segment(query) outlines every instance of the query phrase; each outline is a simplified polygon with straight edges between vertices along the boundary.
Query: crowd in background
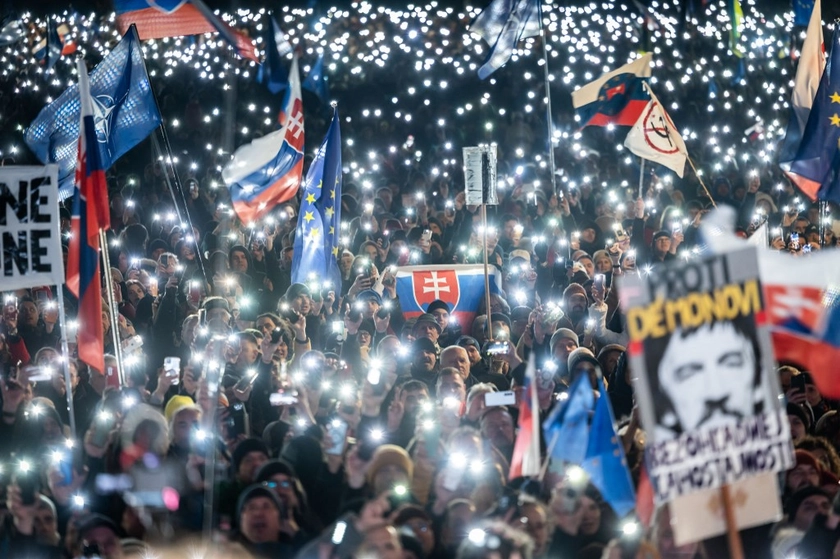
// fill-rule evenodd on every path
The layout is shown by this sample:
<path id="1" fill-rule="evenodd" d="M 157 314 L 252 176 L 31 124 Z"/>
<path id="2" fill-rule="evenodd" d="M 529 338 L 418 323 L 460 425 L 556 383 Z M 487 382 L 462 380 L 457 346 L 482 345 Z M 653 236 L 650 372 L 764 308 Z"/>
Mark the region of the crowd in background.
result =
<path id="1" fill-rule="evenodd" d="M 341 284 L 291 282 L 299 199 L 276 207 L 258 223 L 239 222 L 219 172 L 230 156 L 222 148 L 227 110 L 235 110 L 236 144 L 275 128 L 279 101 L 253 81 L 254 68 L 223 53 L 220 60 L 195 54 L 222 52 L 204 37 L 147 44 L 146 61 L 171 141 L 173 160 L 143 144 L 117 162 L 108 175 L 111 215 L 108 250 L 112 267 L 103 284 L 113 292 L 118 321 L 103 300 L 102 324 L 77 324 L 77 303 L 63 286 L 5 292 L 0 333 L 2 420 L 0 424 L 0 486 L 5 493 L 0 557 L 147 557 L 147 546 L 181 545 L 193 551 L 260 557 L 500 558 L 634 557 L 643 541 L 664 558 L 725 556 L 723 538 L 676 546 L 667 506 L 658 510 L 648 530 L 628 538 L 623 523 L 581 471 L 552 464 L 542 479 L 508 479 L 527 360 L 554 373 L 537 387 L 541 419 L 561 402 L 575 377 L 603 378 L 634 482 L 638 482 L 646 438 L 635 406 L 617 278 L 695 256 L 700 222 L 715 205 L 735 208 L 740 235 L 767 235 L 761 245 L 801 257 L 837 246 L 832 205 L 824 215 L 787 181 L 772 162 L 793 64 L 776 45 L 793 43 L 781 18 L 755 16 L 760 28 L 776 40 L 762 42 L 743 63 L 726 56 L 719 33 L 710 32 L 714 5 L 691 16 L 676 39 L 663 36 L 676 20 L 663 18 L 657 32 L 617 5 L 604 13 L 631 26 L 621 34 L 596 15 L 556 11 L 555 45 L 570 51 L 552 59 L 557 191 L 552 186 L 537 48 L 496 73 L 492 88 L 478 96 L 472 64 L 484 58 L 462 39 L 470 14 L 443 10 L 374 18 L 356 6 L 348 15 L 289 12 L 278 20 L 289 30 L 299 23 L 340 55 L 328 78 L 341 118 L 343 149 Z M 809 373 L 786 364 L 778 369 L 796 449 L 796 466 L 780 477 L 785 520 L 741 533 L 751 557 L 827 557 L 840 537 L 832 503 L 838 491 L 840 424 L 836 403 L 822 398 Z M 622 128 L 578 131 L 569 104 L 570 85 L 598 75 L 607 60 L 573 55 L 569 37 L 603 54 L 602 40 L 617 59 L 647 44 L 657 55 L 654 86 L 682 130 L 709 192 L 690 171 L 683 180 L 648 165 L 640 193 L 638 161 L 621 150 Z M 405 319 L 395 285 L 396 272 L 405 265 L 482 263 L 485 254 L 503 283 L 469 324 L 459 324 L 447 302 L 433 301 L 418 318 Z M 20 95 L 39 85 L 49 92 L 72 79 L 69 60 L 57 65 L 55 84 L 32 64 L 30 45 L 4 47 L 3 62 L 15 66 L 0 78 L 4 122 L 26 125 L 45 103 L 39 96 Z M 488 207 L 488 230 L 465 198 L 459 148 L 493 140 L 499 146 L 499 205 Z M 106 348 L 106 370 L 96 370 L 75 359 L 75 330 L 102 327 Z M 78 15 L 79 37 L 93 63 L 114 38 L 106 20 Z M 305 93 L 307 165 L 331 113 L 320 99 Z M 225 65 L 239 68 L 235 101 L 229 104 L 220 79 L 199 75 L 199 65 Z M 18 130 L 6 125 L 0 134 L 2 155 L 27 163 Z M 368 37 L 408 37 L 401 22 L 418 29 L 415 49 L 392 44 L 390 55 Z M 498 406 L 486 395 L 513 390 L 516 402 Z M 64 298 L 69 320 L 62 333 L 56 301 Z M 175 66 L 167 53 L 188 51 L 195 58 Z M 69 200 L 62 209 L 62 234 L 68 243 Z M 69 360 L 71 385 L 65 383 L 63 360 Z M 303 40 L 304 63 L 316 58 Z M 61 354 L 61 336 L 67 336 L 70 355 Z M 258 35 L 255 20 L 244 19 L 251 34 Z"/>

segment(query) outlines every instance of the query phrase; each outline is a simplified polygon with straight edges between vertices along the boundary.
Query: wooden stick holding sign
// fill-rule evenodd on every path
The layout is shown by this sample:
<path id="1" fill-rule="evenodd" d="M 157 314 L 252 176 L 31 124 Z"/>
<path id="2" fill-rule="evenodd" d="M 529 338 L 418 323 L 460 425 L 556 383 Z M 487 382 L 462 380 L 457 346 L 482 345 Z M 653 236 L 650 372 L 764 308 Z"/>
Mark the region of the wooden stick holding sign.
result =
<path id="1" fill-rule="evenodd" d="M 721 493 L 721 500 L 723 507 L 727 529 L 727 537 L 730 556 L 733 559 L 744 559 L 743 547 L 736 519 L 729 486 L 724 484 L 720 489 Z"/>
<path id="2" fill-rule="evenodd" d="M 482 232 L 483 241 L 486 325 L 487 337 L 488 341 L 493 341 L 493 335 L 491 321 L 492 312 L 491 307 L 489 275 L 489 260 L 487 240 L 488 229 L 486 205 L 498 205 L 497 190 L 497 147 L 495 143 L 488 145 L 484 144 L 474 147 L 467 147 L 463 148 L 465 180 L 465 205 L 481 206 Z"/>

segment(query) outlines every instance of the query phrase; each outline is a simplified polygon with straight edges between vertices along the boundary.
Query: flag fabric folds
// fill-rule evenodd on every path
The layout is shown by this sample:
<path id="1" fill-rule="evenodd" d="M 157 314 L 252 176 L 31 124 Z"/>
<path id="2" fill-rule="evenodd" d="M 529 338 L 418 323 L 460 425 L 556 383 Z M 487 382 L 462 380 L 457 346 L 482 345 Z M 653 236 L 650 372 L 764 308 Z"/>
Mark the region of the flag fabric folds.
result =
<path id="1" fill-rule="evenodd" d="M 77 164 L 75 172 L 75 188 L 72 208 L 71 227 L 71 237 L 68 254 L 67 287 L 79 300 L 78 320 L 82 326 L 78 329 L 78 346 L 79 358 L 100 372 L 104 372 L 104 338 L 102 324 L 102 297 L 99 253 L 100 245 L 99 231 L 110 227 L 109 202 L 104 168 L 95 123 L 95 110 L 84 60 L 80 58 L 77 63 L 79 73 L 80 133 L 77 145 Z"/>
<path id="2" fill-rule="evenodd" d="M 9 21 L 6 21 L 0 29 L 0 46 L 7 46 L 15 43 L 25 38 L 26 33 L 20 21 L 18 20 L 13 20 Z"/>
<path id="3" fill-rule="evenodd" d="M 484 39 L 491 47 L 490 53 L 478 72 L 480 79 L 485 79 L 490 75 L 509 61 L 513 50 L 521 39 L 539 35 L 541 27 L 540 16 L 540 0 L 495 0 L 476 17 L 468 30 Z"/>
<path id="4" fill-rule="evenodd" d="M 590 429 L 585 459 L 580 465 L 605 500 L 619 516 L 624 516 L 635 507 L 636 497 L 626 460 L 622 444 L 617 434 L 612 410 L 603 381 L 600 377 L 597 384 L 601 395 L 597 400 Z M 588 383 L 588 375 L 581 375 Z"/>
<path id="5" fill-rule="evenodd" d="M 146 71 L 139 43 L 134 33 L 130 31 L 90 74 L 90 85 L 96 135 L 102 157 L 103 168 L 107 169 L 120 157 L 145 138 L 160 124 L 161 120 Z M 80 128 L 80 102 L 78 85 L 74 84 L 42 110 L 26 131 L 24 137 L 26 143 L 42 163 L 56 163 L 59 167 L 60 198 L 66 198 L 73 194 L 73 175 L 76 162 L 76 151 Z"/>
<path id="6" fill-rule="evenodd" d="M 404 317 L 409 318 L 416 317 L 425 312 L 431 302 L 441 300 L 449 305 L 451 315 L 460 325 L 471 325 L 481 303 L 485 296 L 484 273 L 483 265 L 443 265 L 399 266 L 396 277 L 396 290 Z M 502 284 L 500 271 L 491 267 L 489 283 L 491 293 L 498 293 Z"/>
<path id="7" fill-rule="evenodd" d="M 294 243 L 294 252 L 292 268 L 292 283 L 305 283 L 313 278 L 320 281 L 329 282 L 333 289 L 339 287 L 341 278 L 337 262 L 339 247 L 342 171 L 340 123 L 337 110 L 335 111 L 327 134 L 309 169 L 304 183 Z"/>
<path id="8" fill-rule="evenodd" d="M 671 169 L 682 179 L 688 152 L 684 142 L 668 114 L 658 99 L 648 86 L 644 84 L 651 98 L 645 109 L 631 129 L 626 138 L 624 144 L 629 150 L 638 156 L 665 166 Z"/>
<path id="9" fill-rule="evenodd" d="M 288 87 L 289 75 L 284 63 L 284 57 L 293 50 L 291 45 L 285 37 L 274 17 L 270 18 L 270 24 L 266 25 L 266 30 L 264 39 L 266 44 L 265 58 L 257 73 L 257 82 L 266 86 L 272 94 L 276 94 Z"/>
<path id="10" fill-rule="evenodd" d="M 540 450 L 539 407 L 536 386 L 536 378 L 535 353 L 531 352 L 526 368 L 524 389 L 519 404 L 518 428 L 509 471 L 509 479 L 512 480 L 518 477 L 532 477 L 540 474 Z"/>
<path id="11" fill-rule="evenodd" d="M 790 104 L 790 114 L 785 136 L 779 151 L 779 165 L 797 186 L 813 200 L 819 185 L 810 184 L 809 180 L 790 173 L 790 164 L 794 159 L 801 143 L 826 64 L 823 32 L 821 18 L 821 0 L 816 0 L 810 13 L 810 19 L 798 64 Z"/>
<path id="12" fill-rule="evenodd" d="M 217 33 L 235 49 L 239 56 L 259 62 L 252 40 L 244 34 L 233 29 L 212 12 L 201 0 L 114 0 L 114 7 L 120 32 L 125 33 L 131 24 L 136 24 L 140 40 L 203 34 L 208 33 Z"/>
<path id="13" fill-rule="evenodd" d="M 247 224 L 256 221 L 276 205 L 289 200 L 296 194 L 300 186 L 303 169 L 304 125 L 300 83 L 297 57 L 294 57 L 289 76 L 289 93 L 284 112 L 287 116 L 285 123 L 280 129 L 259 138 L 237 149 L 232 160 L 222 171 L 222 177 L 229 188 L 234 209 L 241 220 Z"/>
<path id="14" fill-rule="evenodd" d="M 803 136 L 795 157 L 791 162 L 788 173 L 803 192 L 812 199 L 828 200 L 840 203 L 840 124 L 840 33 L 835 33 L 830 57 L 822 76 L 808 119 Z"/>
<path id="15" fill-rule="evenodd" d="M 573 380 L 565 402 L 557 407 L 543 424 L 544 435 L 552 459 L 579 465 L 588 475 L 590 480 L 601 493 L 604 498 L 621 517 L 634 508 L 636 499 L 622 444 L 617 434 L 611 405 L 602 378 L 598 382 L 600 397 L 595 399 L 588 374 L 580 374 Z"/>
<path id="16" fill-rule="evenodd" d="M 557 404 L 543 423 L 544 437 L 549 449 L 552 459 L 578 464 L 582 463 L 586 455 L 589 427 L 589 418 L 594 405 L 594 397 L 588 376 L 580 374 L 573 382 L 567 393 L 566 401 Z"/>
<path id="17" fill-rule="evenodd" d="M 582 128 L 589 125 L 604 126 L 610 124 L 632 126 L 640 117 L 650 98 L 643 84 L 651 77 L 652 53 L 647 53 L 640 58 L 600 77 L 596 80 L 585 85 L 572 93 L 572 102 Z"/>
<path id="18" fill-rule="evenodd" d="M 46 37 L 33 47 L 32 51 L 36 59 L 43 62 L 44 66 L 47 71 L 51 70 L 61 57 L 62 53 L 62 45 L 55 24 L 52 19 L 47 19 L 47 30 Z"/>
<path id="19" fill-rule="evenodd" d="M 327 76 L 324 71 L 324 57 L 322 53 L 313 66 L 303 84 L 302 87 L 314 93 L 322 102 L 327 103 L 329 100 L 329 92 Z"/>
<path id="20" fill-rule="evenodd" d="M 741 29 L 743 22 L 743 11 L 739 0 L 728 0 L 728 7 L 730 22 L 730 33 L 729 46 L 734 55 L 741 58 L 745 55 L 740 45 Z"/>
<path id="21" fill-rule="evenodd" d="M 837 364 L 840 360 L 840 299 L 837 292 L 837 279 L 840 275 L 840 260 L 830 251 L 818 251 L 804 258 L 773 250 L 759 250 L 758 254 L 759 272 L 763 291 L 764 315 L 770 326 L 776 361 L 795 365 L 811 373 L 822 395 L 830 399 L 840 399 L 840 385 L 838 381 Z M 715 211 L 703 220 L 700 233 L 708 250 L 717 253 L 740 249 L 748 243 L 734 234 L 735 211 L 728 207 Z"/>

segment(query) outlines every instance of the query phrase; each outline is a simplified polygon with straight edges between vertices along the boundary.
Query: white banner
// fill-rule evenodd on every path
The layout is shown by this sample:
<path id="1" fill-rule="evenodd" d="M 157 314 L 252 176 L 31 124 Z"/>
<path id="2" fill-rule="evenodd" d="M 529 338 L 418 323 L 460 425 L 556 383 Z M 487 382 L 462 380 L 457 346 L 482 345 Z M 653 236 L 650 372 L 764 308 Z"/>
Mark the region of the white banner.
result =
<path id="1" fill-rule="evenodd" d="M 0 243 L 2 250 L 0 285 L 4 291 L 47 285 L 61 285 L 65 282 L 60 234 L 57 169 L 55 165 L 42 166 L 18 166 L 0 167 Z"/>

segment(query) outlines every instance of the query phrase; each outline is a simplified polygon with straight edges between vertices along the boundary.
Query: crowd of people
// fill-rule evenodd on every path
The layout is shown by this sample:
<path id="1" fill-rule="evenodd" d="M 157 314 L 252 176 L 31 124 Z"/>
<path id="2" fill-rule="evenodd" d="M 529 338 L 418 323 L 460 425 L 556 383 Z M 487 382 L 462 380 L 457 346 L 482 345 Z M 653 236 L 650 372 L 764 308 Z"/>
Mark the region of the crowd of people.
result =
<path id="1" fill-rule="evenodd" d="M 230 156 L 220 149 L 224 120 L 215 107 L 237 109 L 236 128 L 258 135 L 277 126 L 268 109 L 279 104 L 244 74 L 249 67 L 241 61 L 236 103 L 225 105 L 220 81 L 197 75 L 221 47 L 200 37 L 183 43 L 159 42 L 147 48 L 147 65 L 172 142 L 173 158 L 153 157 L 140 145 L 109 170 L 111 225 L 103 291 L 112 290 L 116 314 L 103 299 L 101 325 L 76 322 L 77 302 L 63 285 L 4 293 L 0 338 L 2 421 L 0 425 L 0 486 L 5 494 L 0 540 L 1 557 L 146 557 L 183 552 L 196 556 L 421 559 L 621 557 L 706 558 L 726 556 L 723 537 L 677 546 L 667 505 L 657 510 L 648 528 L 616 513 L 578 467 L 553 463 L 540 478 L 509 478 L 527 361 L 532 358 L 542 372 L 537 388 L 540 419 L 563 402 L 568 388 L 580 374 L 603 380 L 634 482 L 638 483 L 645 441 L 634 398 L 618 279 L 693 257 L 698 251 L 698 226 L 716 205 L 736 208 L 740 235 L 765 234 L 764 246 L 802 257 L 837 245 L 831 214 L 808 202 L 770 162 L 780 124 L 774 121 L 788 93 L 780 78 L 791 70 L 766 41 L 746 76 L 730 83 L 705 66 L 725 53 L 707 15 L 691 17 L 673 53 L 657 53 L 672 63 L 654 71 L 662 88 L 696 63 L 707 78 L 661 94 L 673 106 L 699 167 L 708 169 L 707 192 L 695 175 L 680 180 L 649 166 L 640 191 L 638 164 L 615 150 L 622 140 L 613 128 L 580 133 L 567 106 L 556 110 L 557 191 L 547 163 L 537 56 L 529 52 L 499 71 L 493 92 L 476 97 L 470 64 L 483 59 L 462 36 L 470 14 L 431 8 L 378 18 L 356 5 L 352 14 L 332 10 L 307 32 L 342 55 L 329 77 L 342 119 L 343 149 L 341 284 L 317 278 L 293 284 L 294 239 L 300 203 L 294 198 L 254 224 L 238 221 L 219 172 Z M 822 397 L 807 371 L 782 363 L 778 370 L 795 445 L 796 466 L 780 477 L 784 520 L 741 532 L 749 557 L 831 557 L 837 543 L 840 422 L 836 403 Z M 405 319 L 394 282 L 403 265 L 483 263 L 485 254 L 503 283 L 469 324 L 459 324 L 448 302 L 433 300 L 419 317 Z M 484 230 L 477 207 L 465 204 L 459 149 L 485 141 L 499 142 L 499 199 Z M 30 46 L 12 45 L 3 54 L 27 69 L 0 77 L 1 97 L 15 96 L 43 77 L 30 60 Z M 654 32 L 637 17 L 609 13 L 609 22 L 627 21 L 631 31 L 614 37 L 614 52 L 633 51 L 641 43 L 672 42 L 666 25 Z M 101 327 L 106 345 L 105 370 L 97 370 L 76 359 L 75 331 Z M 581 34 L 576 8 L 553 12 L 557 45 L 600 46 L 594 32 Z M 114 43 L 107 16 L 77 18 L 80 45 L 91 50 Z M 416 27 L 424 49 L 441 62 L 425 62 L 399 41 L 392 54 L 367 37 L 401 37 L 400 20 Z M 315 147 L 329 119 L 323 104 L 306 94 L 306 146 Z M 10 108 L 3 120 L 29 122 L 42 105 L 28 98 Z M 569 59 L 565 76 L 599 74 L 603 60 Z M 300 11 L 279 19 L 289 30 L 312 13 Z M 766 30 L 785 44 L 789 27 L 767 25 Z M 69 200 L 62 210 L 62 233 L 69 242 Z M 754 112 L 723 110 L 756 98 Z M 62 332 L 57 302 L 62 297 L 69 317 Z M 68 80 L 72 64 L 61 62 L 53 73 Z M 741 137 L 758 119 L 766 131 Z M 610 30 L 610 23 L 593 16 L 593 29 Z M 411 65 L 417 75 L 392 71 L 397 64 Z M 711 107 L 727 117 L 710 124 Z M 244 22 L 256 36 L 257 18 Z"/>

